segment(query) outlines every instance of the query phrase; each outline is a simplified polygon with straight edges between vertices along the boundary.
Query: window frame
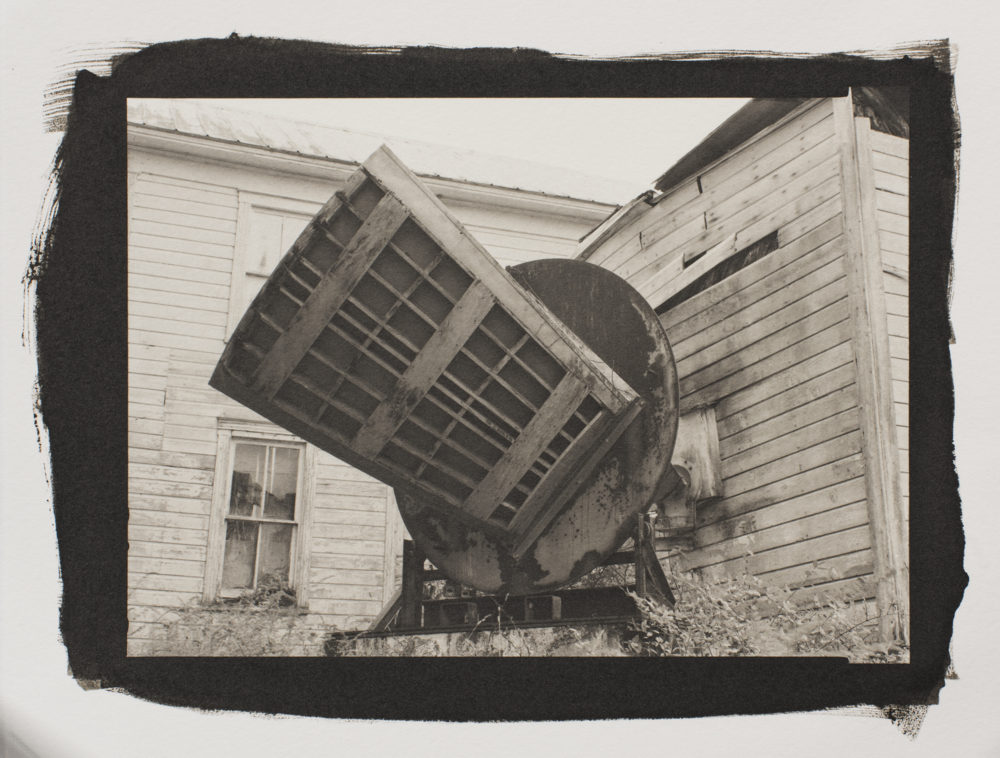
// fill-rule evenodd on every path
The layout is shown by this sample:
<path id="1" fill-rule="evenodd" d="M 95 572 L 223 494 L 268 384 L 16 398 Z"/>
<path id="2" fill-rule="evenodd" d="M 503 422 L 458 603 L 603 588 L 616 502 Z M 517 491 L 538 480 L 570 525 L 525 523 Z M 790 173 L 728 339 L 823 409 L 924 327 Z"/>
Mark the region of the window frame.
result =
<path id="1" fill-rule="evenodd" d="M 255 212 L 261 211 L 281 214 L 305 216 L 304 226 L 322 207 L 323 203 L 307 199 L 263 194 L 239 189 L 235 244 L 226 330 L 226 340 L 230 337 L 243 315 L 249 252 L 251 241 L 252 219 Z M 283 255 L 285 251 L 280 251 L 279 256 Z"/>
<path id="2" fill-rule="evenodd" d="M 289 562 L 289 586 L 295 590 L 296 604 L 299 608 L 308 608 L 309 549 L 315 484 L 315 447 L 271 424 L 219 418 L 218 423 L 218 436 L 204 586 L 202 599 L 206 604 L 238 596 L 239 592 L 225 592 L 222 585 L 228 507 L 232 484 L 232 470 L 237 443 L 259 444 L 300 449 L 300 457 L 293 530 Z"/>

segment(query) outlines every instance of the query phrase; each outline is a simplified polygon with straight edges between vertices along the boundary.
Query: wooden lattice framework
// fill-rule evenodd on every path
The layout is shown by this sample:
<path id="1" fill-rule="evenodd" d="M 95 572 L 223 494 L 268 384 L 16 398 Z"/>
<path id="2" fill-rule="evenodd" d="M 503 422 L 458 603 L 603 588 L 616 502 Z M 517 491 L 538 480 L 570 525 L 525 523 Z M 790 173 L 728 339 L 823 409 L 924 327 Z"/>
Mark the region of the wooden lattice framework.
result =
<path id="1" fill-rule="evenodd" d="M 391 152 L 383 147 L 373 154 L 317 214 L 274 271 L 235 330 L 211 379 L 211 385 L 292 432 L 424 503 L 503 538 L 516 556 L 531 546 L 569 494 L 570 483 L 579 482 L 634 419 L 645 402 L 526 289 L 520 286 Z"/>

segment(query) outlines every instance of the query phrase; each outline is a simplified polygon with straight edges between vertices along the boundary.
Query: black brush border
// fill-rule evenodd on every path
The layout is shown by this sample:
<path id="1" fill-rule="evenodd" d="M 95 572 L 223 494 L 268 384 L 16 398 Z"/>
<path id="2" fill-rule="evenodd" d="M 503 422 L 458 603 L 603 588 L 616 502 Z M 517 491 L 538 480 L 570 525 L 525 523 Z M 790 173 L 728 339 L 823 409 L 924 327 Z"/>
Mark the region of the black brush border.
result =
<path id="1" fill-rule="evenodd" d="M 962 567 L 964 544 L 952 443 L 954 408 L 947 309 L 958 136 L 947 42 L 927 44 L 924 56 L 831 55 L 804 57 L 728 54 L 715 60 L 648 58 L 629 60 L 567 59 L 536 50 L 407 48 L 387 51 L 303 41 L 235 37 L 159 43 L 116 60 L 111 77 L 78 74 L 65 137 L 57 155 L 58 209 L 28 270 L 35 283 L 40 410 L 48 432 L 52 491 L 63 585 L 61 629 L 73 675 L 164 704 L 333 717 L 439 720 L 533 720 L 679 717 L 800 711 L 858 704 L 935 704 L 947 667 L 953 617 L 968 579 Z M 825 658 L 625 659 L 342 659 L 328 658 L 232 659 L 126 658 L 127 396 L 126 253 L 126 97 L 842 97 L 850 86 L 907 86 L 911 94 L 911 526 L 912 655 L 907 665 L 863 665 Z"/>

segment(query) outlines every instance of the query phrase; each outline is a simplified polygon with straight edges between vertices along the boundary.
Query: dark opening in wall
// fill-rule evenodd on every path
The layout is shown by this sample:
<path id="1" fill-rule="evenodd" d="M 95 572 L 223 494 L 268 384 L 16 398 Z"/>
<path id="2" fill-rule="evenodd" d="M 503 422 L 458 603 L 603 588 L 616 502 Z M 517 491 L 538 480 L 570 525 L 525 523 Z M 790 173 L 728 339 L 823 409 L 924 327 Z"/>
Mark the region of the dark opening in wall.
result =
<path id="1" fill-rule="evenodd" d="M 662 314 L 684 301 L 720 282 L 742 269 L 777 249 L 778 245 L 778 235 L 775 231 L 744 248 L 720 263 L 663 303 L 655 309 L 657 314 Z M 692 258 L 684 265 L 689 265 L 702 256 L 697 256 Z"/>

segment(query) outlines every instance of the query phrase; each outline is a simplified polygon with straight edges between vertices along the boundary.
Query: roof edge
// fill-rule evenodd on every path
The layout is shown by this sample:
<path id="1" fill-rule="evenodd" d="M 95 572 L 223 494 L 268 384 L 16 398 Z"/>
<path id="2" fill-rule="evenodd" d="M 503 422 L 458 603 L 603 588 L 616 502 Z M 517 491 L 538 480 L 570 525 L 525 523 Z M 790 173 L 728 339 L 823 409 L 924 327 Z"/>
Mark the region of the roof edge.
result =
<path id="1" fill-rule="evenodd" d="M 704 139 L 657 179 L 654 186 L 657 191 L 665 192 L 740 145 L 768 126 L 774 123 L 812 98 L 789 98 L 785 99 L 754 99 L 742 107 L 718 126 Z"/>

